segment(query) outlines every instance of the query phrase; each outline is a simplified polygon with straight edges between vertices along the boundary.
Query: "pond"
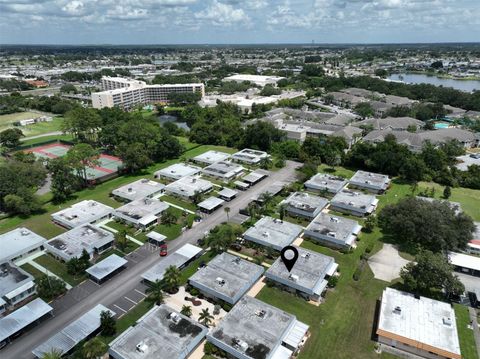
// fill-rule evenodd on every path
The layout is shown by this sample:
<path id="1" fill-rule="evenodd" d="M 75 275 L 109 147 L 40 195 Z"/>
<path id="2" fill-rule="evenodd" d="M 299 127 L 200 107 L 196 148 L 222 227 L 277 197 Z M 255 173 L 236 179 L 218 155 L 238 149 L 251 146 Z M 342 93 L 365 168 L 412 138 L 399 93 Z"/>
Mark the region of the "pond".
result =
<path id="1" fill-rule="evenodd" d="M 174 122 L 177 126 L 186 130 L 190 130 L 190 129 L 186 122 L 179 122 L 177 117 L 172 115 L 162 115 L 157 117 L 158 122 L 161 124 L 168 122 Z"/>
<path id="2" fill-rule="evenodd" d="M 410 84 L 416 84 L 425 83 L 434 85 L 438 86 L 449 87 L 455 88 L 455 89 L 467 92 L 472 92 L 475 90 L 480 90 L 480 80 L 466 80 L 454 79 L 442 78 L 435 76 L 428 76 L 424 74 L 403 73 L 401 74 L 392 74 L 387 78 L 394 81 L 399 81 Z"/>

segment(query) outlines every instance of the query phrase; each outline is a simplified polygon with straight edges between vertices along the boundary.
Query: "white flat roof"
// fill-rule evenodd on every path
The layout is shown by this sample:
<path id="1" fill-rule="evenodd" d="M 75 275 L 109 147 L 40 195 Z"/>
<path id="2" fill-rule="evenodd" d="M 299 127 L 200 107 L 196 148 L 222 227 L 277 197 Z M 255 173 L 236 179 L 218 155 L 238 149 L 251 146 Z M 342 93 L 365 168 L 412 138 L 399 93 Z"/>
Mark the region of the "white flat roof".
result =
<path id="1" fill-rule="evenodd" d="M 223 152 L 211 150 L 209 150 L 193 158 L 194 161 L 196 161 L 210 164 L 228 159 L 230 156 L 230 154 Z"/>
<path id="2" fill-rule="evenodd" d="M 46 239 L 40 236 L 35 233 L 24 227 L 20 227 L 13 230 L 4 234 L 0 235 L 0 263 L 2 263 L 10 260 L 29 251 L 34 248 L 36 248 L 46 243 Z"/>
<path id="3" fill-rule="evenodd" d="M 186 176 L 194 175 L 200 172 L 201 168 L 193 165 L 181 163 L 177 163 L 155 172 L 155 176 L 157 177 L 161 176 L 173 179 L 179 179 Z"/>
<path id="4" fill-rule="evenodd" d="M 128 261 L 121 257 L 115 254 L 112 254 L 106 258 L 87 269 L 86 272 L 97 279 L 100 280 L 104 278 L 116 270 L 122 267 L 128 263 Z"/>
<path id="5" fill-rule="evenodd" d="M 215 197 L 212 196 L 197 204 L 199 205 L 196 206 L 203 208 L 207 210 L 212 210 L 219 206 L 221 206 L 225 201 L 222 199 Z"/>
<path id="6" fill-rule="evenodd" d="M 456 266 L 470 269 L 480 271 L 480 257 L 460 253 L 450 252 L 449 251 L 448 256 L 449 260 L 452 265 Z"/>
<path id="7" fill-rule="evenodd" d="M 430 347 L 423 349 L 429 351 L 440 350 L 453 354 L 455 358 L 460 358 L 460 349 L 456 323 L 455 312 L 450 304 L 424 297 L 415 298 L 413 294 L 404 292 L 391 288 L 387 288 L 383 291 L 377 334 L 391 338 L 390 335 L 397 336 L 411 340 Z"/>

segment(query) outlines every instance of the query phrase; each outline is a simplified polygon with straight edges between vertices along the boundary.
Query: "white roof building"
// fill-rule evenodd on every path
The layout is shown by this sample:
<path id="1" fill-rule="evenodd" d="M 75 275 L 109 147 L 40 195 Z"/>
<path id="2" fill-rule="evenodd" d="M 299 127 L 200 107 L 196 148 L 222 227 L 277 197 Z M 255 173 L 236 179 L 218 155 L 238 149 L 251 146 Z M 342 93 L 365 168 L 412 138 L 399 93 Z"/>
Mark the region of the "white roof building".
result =
<path id="1" fill-rule="evenodd" d="M 85 200 L 72 205 L 72 206 L 58 212 L 52 214 L 53 221 L 67 228 L 72 228 L 89 223 L 94 223 L 102 219 L 109 217 L 113 211 L 113 208 L 93 200 Z"/>
<path id="2" fill-rule="evenodd" d="M 157 194 L 162 193 L 166 185 L 152 180 L 145 179 L 141 179 L 136 181 L 129 184 L 123 186 L 112 191 L 112 194 L 116 197 L 120 198 L 127 201 L 132 201 L 149 197 L 149 198 Z"/>
<path id="3" fill-rule="evenodd" d="M 211 191 L 213 187 L 212 183 L 208 181 L 195 176 L 188 176 L 180 179 L 167 185 L 165 189 L 165 193 L 188 199 L 192 197 L 197 193 L 205 193 Z"/>
<path id="4" fill-rule="evenodd" d="M 202 168 L 188 164 L 181 163 L 177 163 L 155 172 L 155 178 L 162 178 L 174 181 L 184 177 L 198 174 Z"/>
<path id="5" fill-rule="evenodd" d="M 275 85 L 276 85 L 278 81 L 279 81 L 285 78 L 284 77 L 272 76 L 253 75 L 247 74 L 236 74 L 231 76 L 223 78 L 223 81 L 229 81 L 242 82 L 247 81 L 255 84 L 262 87 L 268 84 Z"/>
<path id="6" fill-rule="evenodd" d="M 209 150 L 193 158 L 192 157 L 192 161 L 203 165 L 210 165 L 214 163 L 226 160 L 230 157 L 230 154 L 223 152 L 213 150 Z"/>
<path id="7" fill-rule="evenodd" d="M 0 235 L 0 263 L 17 260 L 27 255 L 42 249 L 47 240 L 26 228 L 24 227 L 20 227 L 8 232 Z"/>

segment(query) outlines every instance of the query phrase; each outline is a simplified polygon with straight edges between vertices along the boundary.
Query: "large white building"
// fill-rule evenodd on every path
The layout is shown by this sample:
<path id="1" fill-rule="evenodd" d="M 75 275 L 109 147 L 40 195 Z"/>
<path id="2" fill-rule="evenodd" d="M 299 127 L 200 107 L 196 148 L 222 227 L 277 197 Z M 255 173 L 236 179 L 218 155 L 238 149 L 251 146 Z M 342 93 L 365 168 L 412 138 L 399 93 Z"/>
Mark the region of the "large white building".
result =
<path id="1" fill-rule="evenodd" d="M 102 87 L 103 91 L 92 93 L 92 106 L 96 108 L 113 107 L 117 106 L 126 109 L 139 105 L 154 103 L 167 103 L 169 94 L 172 93 L 199 93 L 202 98 L 205 94 L 204 84 L 200 83 L 186 84 L 178 84 L 148 85 L 142 81 L 135 80 L 117 77 L 102 77 Z"/>
<path id="2" fill-rule="evenodd" d="M 227 81 L 242 82 L 247 81 L 255 84 L 262 87 L 268 84 L 272 85 L 276 85 L 278 81 L 279 81 L 285 78 L 284 77 L 272 76 L 253 75 L 247 74 L 237 74 L 230 76 L 223 79 L 223 81 Z"/>

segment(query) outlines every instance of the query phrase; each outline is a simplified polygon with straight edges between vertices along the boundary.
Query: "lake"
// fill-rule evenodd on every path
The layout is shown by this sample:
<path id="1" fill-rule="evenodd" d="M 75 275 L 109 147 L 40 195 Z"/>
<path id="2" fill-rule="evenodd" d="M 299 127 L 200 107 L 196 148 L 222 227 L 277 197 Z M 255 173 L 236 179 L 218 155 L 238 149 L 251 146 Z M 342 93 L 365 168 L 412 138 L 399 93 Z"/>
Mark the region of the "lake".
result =
<path id="1" fill-rule="evenodd" d="M 176 124 L 177 126 L 186 130 L 190 130 L 186 122 L 180 122 L 176 121 L 178 120 L 176 116 L 168 115 L 162 115 L 157 117 L 158 122 L 161 124 L 168 122 L 172 122 Z"/>
<path id="2" fill-rule="evenodd" d="M 387 78 L 394 81 L 399 81 L 410 84 L 416 84 L 425 83 L 434 85 L 438 86 L 449 87 L 455 88 L 455 89 L 467 92 L 472 92 L 475 90 L 480 90 L 480 80 L 464 80 L 452 79 L 440 78 L 436 76 L 428 76 L 424 74 L 410 74 L 406 73 L 404 74 L 392 74 Z"/>

